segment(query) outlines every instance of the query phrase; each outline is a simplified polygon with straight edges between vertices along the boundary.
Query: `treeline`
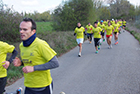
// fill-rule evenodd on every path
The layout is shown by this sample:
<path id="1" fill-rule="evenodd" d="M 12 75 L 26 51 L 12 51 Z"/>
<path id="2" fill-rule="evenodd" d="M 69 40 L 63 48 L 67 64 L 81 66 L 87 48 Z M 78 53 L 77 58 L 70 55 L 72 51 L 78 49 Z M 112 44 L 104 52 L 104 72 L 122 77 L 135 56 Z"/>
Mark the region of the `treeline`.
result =
<path id="1" fill-rule="evenodd" d="M 35 13 L 26 13 L 26 12 L 21 14 L 23 14 L 23 17 L 26 17 L 34 19 L 34 20 L 39 22 L 44 21 L 44 22 L 48 21 L 52 21 L 52 17 L 50 13 L 50 11 L 46 11 L 42 13 L 40 13 L 36 11 L 33 12 Z"/>
<path id="2" fill-rule="evenodd" d="M 126 20 L 130 19 L 134 19 L 135 15 L 140 15 L 140 13 L 137 12 L 140 11 L 140 6 L 135 8 L 135 6 L 131 4 L 130 3 L 129 1 L 125 0 L 106 0 L 106 2 L 104 2 L 101 0 L 70 0 L 65 2 L 64 2 L 54 10 L 52 17 L 53 15 L 53 22 L 54 22 L 53 26 L 55 30 L 64 31 L 69 30 L 73 30 L 75 27 L 77 22 L 81 22 L 84 26 L 85 25 L 89 22 L 93 23 L 95 20 L 112 19 L 126 19 Z"/>
<path id="3" fill-rule="evenodd" d="M 42 13 L 40 13 L 36 11 L 33 13 L 19 13 L 17 12 L 12 10 L 12 8 L 10 8 L 4 9 L 5 4 L 1 3 L 0 6 L 0 40 L 14 42 L 20 41 L 19 37 L 16 36 L 19 36 L 19 25 L 23 18 L 28 17 L 29 17 L 35 20 L 36 21 L 52 21 L 53 23 L 53 25 L 52 26 L 55 31 L 73 31 L 76 26 L 77 22 L 81 22 L 84 26 L 89 22 L 93 24 L 95 20 L 112 19 L 123 19 L 130 20 L 128 19 L 135 20 L 135 17 L 140 18 L 139 16 L 140 14 L 140 6 L 136 6 L 132 5 L 129 1 L 125 0 L 103 0 L 107 2 L 102 2 L 102 0 L 69 0 L 67 1 L 62 3 L 54 10 L 52 14 L 51 15 L 50 11 L 46 11 Z"/>

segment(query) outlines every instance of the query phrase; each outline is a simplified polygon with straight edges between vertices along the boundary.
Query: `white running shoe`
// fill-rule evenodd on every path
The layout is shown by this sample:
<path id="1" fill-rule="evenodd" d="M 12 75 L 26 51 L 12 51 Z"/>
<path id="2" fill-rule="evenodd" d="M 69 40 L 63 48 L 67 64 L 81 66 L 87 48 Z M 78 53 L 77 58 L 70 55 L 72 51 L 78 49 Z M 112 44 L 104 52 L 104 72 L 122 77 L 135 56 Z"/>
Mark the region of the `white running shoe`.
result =
<path id="1" fill-rule="evenodd" d="M 78 56 L 81 57 L 81 53 L 79 53 Z"/>
<path id="2" fill-rule="evenodd" d="M 110 47 L 111 48 L 113 48 L 111 44 Z"/>

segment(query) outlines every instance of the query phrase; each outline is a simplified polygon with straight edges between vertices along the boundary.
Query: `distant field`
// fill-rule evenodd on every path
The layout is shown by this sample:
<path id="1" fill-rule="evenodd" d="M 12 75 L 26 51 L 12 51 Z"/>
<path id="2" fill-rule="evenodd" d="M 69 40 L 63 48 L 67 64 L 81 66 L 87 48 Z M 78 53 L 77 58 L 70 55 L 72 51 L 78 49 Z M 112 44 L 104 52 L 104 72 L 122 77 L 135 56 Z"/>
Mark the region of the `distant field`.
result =
<path id="1" fill-rule="evenodd" d="M 42 33 L 47 32 L 45 33 L 49 32 L 52 32 L 53 28 L 51 25 L 52 25 L 52 22 L 36 22 L 37 26 L 37 33 L 40 33 L 44 32 Z"/>

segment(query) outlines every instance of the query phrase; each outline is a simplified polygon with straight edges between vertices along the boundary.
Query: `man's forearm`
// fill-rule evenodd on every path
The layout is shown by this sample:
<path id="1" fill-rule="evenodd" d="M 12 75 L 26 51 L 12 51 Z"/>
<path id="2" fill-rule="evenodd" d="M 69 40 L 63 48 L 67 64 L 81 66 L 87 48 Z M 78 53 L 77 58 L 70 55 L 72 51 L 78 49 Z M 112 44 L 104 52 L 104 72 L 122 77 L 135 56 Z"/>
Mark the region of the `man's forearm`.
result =
<path id="1" fill-rule="evenodd" d="M 44 64 L 34 66 L 34 71 L 38 71 L 51 69 L 59 67 L 59 63 L 57 57 L 55 56 L 48 62 L 47 62 Z"/>
<path id="2" fill-rule="evenodd" d="M 13 58 L 14 60 L 18 53 L 14 48 L 14 52 L 13 50 L 12 55 L 8 61 L 11 63 L 13 62 Z"/>

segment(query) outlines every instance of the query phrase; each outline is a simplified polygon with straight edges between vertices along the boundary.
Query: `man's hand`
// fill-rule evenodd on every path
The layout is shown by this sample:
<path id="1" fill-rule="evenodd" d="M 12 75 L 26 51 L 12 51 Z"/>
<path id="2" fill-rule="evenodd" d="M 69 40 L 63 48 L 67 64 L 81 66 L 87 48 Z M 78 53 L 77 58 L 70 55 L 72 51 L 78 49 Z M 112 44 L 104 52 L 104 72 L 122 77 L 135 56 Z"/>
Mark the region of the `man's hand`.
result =
<path id="1" fill-rule="evenodd" d="M 34 67 L 32 66 L 25 66 L 27 67 L 23 67 L 22 70 L 24 73 L 29 73 L 34 72 Z"/>
<path id="2" fill-rule="evenodd" d="M 17 56 L 13 61 L 14 66 L 18 67 L 23 63 L 21 61 Z"/>
<path id="3" fill-rule="evenodd" d="M 9 61 L 5 61 L 1 63 L 5 64 L 2 66 L 6 69 L 8 69 L 8 68 L 10 64 L 10 62 Z"/>

